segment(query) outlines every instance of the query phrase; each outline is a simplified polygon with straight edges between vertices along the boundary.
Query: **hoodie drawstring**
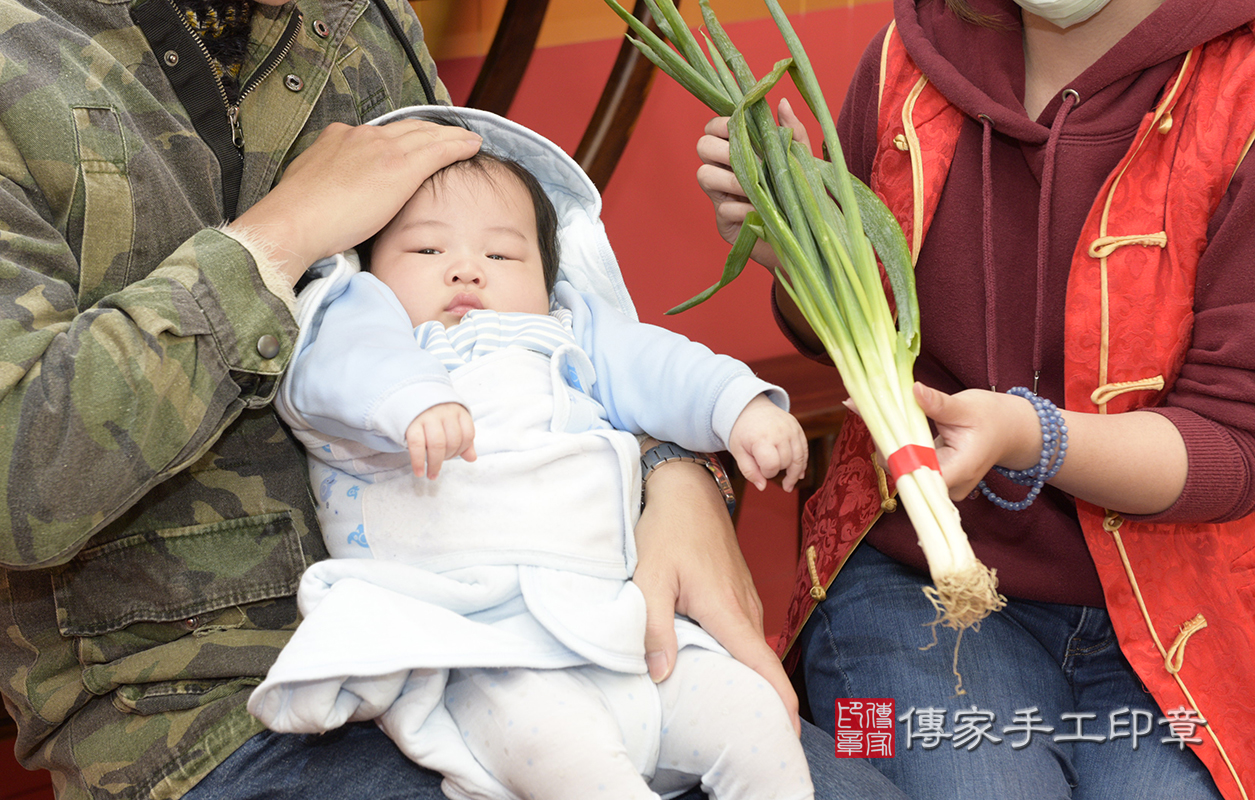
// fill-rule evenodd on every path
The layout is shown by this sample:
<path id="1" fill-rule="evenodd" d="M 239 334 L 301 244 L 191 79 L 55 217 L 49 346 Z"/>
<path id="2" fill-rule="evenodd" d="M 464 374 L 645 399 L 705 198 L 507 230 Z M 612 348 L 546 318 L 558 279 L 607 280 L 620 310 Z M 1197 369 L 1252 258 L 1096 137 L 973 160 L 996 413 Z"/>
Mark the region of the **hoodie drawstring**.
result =
<path id="1" fill-rule="evenodd" d="M 1047 267 L 1049 254 L 1049 227 L 1057 145 L 1067 117 L 1080 98 L 1074 89 L 1067 89 L 1063 92 L 1061 105 L 1053 121 L 1046 147 L 1039 204 L 1037 254 L 1037 275 L 1033 359 L 1033 393 L 1037 392 L 1041 368 L 1041 344 Z"/>
<path id="2" fill-rule="evenodd" d="M 1049 259 L 1049 229 L 1056 157 L 1058 142 L 1069 114 L 1079 101 L 1079 95 L 1074 89 L 1066 89 L 1062 94 L 1062 101 L 1051 126 L 1045 150 L 1040 193 L 1037 235 L 1036 284 L 1033 355 L 1033 393 L 1037 392 L 1042 363 L 1041 359 L 1042 333 L 1046 283 L 1046 271 Z M 998 379 L 995 315 L 995 293 L 992 220 L 992 205 L 993 201 L 991 159 L 993 121 L 982 113 L 979 118 L 983 126 L 982 149 L 982 244 L 986 302 L 986 326 L 987 376 L 991 390 L 996 390 Z"/>
<path id="3" fill-rule="evenodd" d="M 982 149 L 982 251 L 986 306 L 986 330 L 987 376 L 991 391 L 996 390 L 997 374 L 997 352 L 996 321 L 992 218 L 992 179 L 991 158 L 993 123 L 990 117 L 981 113 L 979 117 L 983 126 Z"/>

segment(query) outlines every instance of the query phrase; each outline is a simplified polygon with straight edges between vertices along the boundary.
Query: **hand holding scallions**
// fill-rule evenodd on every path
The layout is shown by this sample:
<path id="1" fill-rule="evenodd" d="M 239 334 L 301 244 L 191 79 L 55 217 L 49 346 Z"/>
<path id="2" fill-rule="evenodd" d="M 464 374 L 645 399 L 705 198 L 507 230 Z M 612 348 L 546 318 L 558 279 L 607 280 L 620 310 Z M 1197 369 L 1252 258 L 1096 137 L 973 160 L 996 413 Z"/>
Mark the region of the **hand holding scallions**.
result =
<path id="1" fill-rule="evenodd" d="M 936 447 L 938 459 L 952 499 L 957 501 L 967 497 L 995 465 L 1011 469 L 1026 469 L 1036 463 L 1040 449 L 1040 428 L 1032 406 L 1018 397 L 986 390 L 966 390 L 952 395 L 915 383 L 914 395 L 925 413 L 932 420 L 937 430 Z"/>
<path id="2" fill-rule="evenodd" d="M 697 146 L 697 152 L 703 163 L 697 173 L 698 184 L 714 205 L 717 229 L 728 244 L 734 244 L 746 218 L 753 210 L 731 167 L 728 123 L 729 117 L 716 117 L 708 122 Z M 775 297 L 777 306 L 792 331 L 811 351 L 820 352 L 825 347 L 786 291 L 776 290 Z M 809 135 L 804 125 L 797 117 L 787 99 L 782 99 L 779 108 L 779 125 L 792 129 L 794 141 L 809 148 Z M 766 240 L 758 240 L 749 257 L 769 270 L 773 275 L 780 267 L 779 260 Z"/>
<path id="3" fill-rule="evenodd" d="M 710 120 L 697 144 L 697 153 L 703 164 L 697 171 L 697 183 L 714 205 L 717 230 L 728 244 L 734 244 L 748 213 L 753 210 L 731 167 L 728 123 L 729 117 L 717 117 Z M 787 99 L 782 99 L 778 107 L 778 124 L 792 130 L 794 141 L 810 150 L 809 133 L 796 115 Z M 760 240 L 749 257 L 773 272 L 781 265 L 767 242 Z"/>

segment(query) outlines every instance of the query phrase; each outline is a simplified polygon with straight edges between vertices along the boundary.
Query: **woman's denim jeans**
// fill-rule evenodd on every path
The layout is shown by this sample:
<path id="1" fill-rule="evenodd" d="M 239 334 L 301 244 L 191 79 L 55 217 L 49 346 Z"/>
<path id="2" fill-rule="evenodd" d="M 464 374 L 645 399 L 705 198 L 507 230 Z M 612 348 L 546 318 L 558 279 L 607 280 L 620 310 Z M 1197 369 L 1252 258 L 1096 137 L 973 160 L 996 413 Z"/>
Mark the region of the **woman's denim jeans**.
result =
<path id="1" fill-rule="evenodd" d="M 1220 798 L 1209 774 L 1188 746 L 1161 740 L 1174 737 L 1163 713 L 1121 654 L 1107 613 L 1103 609 L 1015 600 L 962 635 L 955 660 L 956 632 L 937 626 L 934 647 L 933 608 L 920 588 L 930 580 L 864 544 L 857 548 L 800 636 L 808 700 L 817 725 L 833 734 L 836 698 L 894 698 L 896 720 L 895 757 L 871 759 L 873 764 L 915 800 L 954 798 L 1134 800 Z M 962 694 L 956 694 L 955 666 L 962 679 Z"/>

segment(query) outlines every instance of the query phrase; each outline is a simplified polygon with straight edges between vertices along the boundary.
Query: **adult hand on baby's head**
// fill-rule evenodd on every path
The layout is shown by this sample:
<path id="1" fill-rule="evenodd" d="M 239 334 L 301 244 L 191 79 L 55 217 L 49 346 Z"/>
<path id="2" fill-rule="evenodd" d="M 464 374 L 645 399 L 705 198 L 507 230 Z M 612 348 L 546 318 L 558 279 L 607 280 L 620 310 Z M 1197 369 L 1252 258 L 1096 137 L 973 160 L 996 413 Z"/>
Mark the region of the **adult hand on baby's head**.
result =
<path id="1" fill-rule="evenodd" d="M 289 165 L 278 185 L 231 224 L 228 229 L 242 229 L 253 239 L 270 245 L 273 258 L 294 283 L 314 261 L 353 247 L 378 232 L 432 174 L 451 163 L 471 157 L 479 150 L 482 138 L 466 129 L 416 120 L 400 120 L 383 126 L 331 124 L 318 136 L 314 143 Z"/>
<path id="2" fill-rule="evenodd" d="M 743 475 L 760 490 L 765 489 L 767 480 L 784 470 L 783 488 L 790 492 L 804 474 L 808 458 L 809 450 L 805 434 L 795 417 L 779 408 L 761 393 L 744 408 L 734 424 L 730 434 L 729 449 Z"/>
<path id="3" fill-rule="evenodd" d="M 477 457 L 473 447 L 474 427 L 471 415 L 465 407 L 457 403 L 442 403 L 431 407 L 417 416 L 406 430 L 406 446 L 409 451 L 414 474 L 432 479 L 437 478 L 442 464 L 445 460 L 460 456 L 467 462 L 475 461 Z"/>

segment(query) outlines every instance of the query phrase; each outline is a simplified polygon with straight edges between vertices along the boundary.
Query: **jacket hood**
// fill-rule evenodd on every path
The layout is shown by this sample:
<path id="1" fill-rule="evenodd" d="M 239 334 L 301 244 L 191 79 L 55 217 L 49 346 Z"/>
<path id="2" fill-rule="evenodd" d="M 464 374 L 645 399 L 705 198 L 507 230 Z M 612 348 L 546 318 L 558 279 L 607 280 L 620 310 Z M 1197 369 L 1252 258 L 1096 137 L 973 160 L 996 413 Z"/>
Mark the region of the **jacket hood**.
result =
<path id="1" fill-rule="evenodd" d="M 1023 106 L 1024 65 L 1020 8 L 1011 0 L 969 0 L 971 7 L 1001 23 L 1000 27 L 983 27 L 964 22 L 947 10 L 944 0 L 895 0 L 895 20 L 908 53 L 931 82 L 953 103 L 971 117 L 988 116 L 998 131 L 1029 144 L 1044 144 L 1049 134 L 1049 121 L 1060 103 L 1057 97 L 1042 113 L 1043 125 L 1028 118 Z M 1225 0 L 1221 2 L 1199 2 L 1195 0 L 1164 0 L 1163 4 L 1069 85 L 1079 93 L 1080 101 L 1070 124 L 1086 127 L 1087 118 L 1096 121 L 1108 112 L 1110 103 L 1118 103 L 1121 92 L 1134 81 L 1158 76 L 1161 67 L 1169 73 L 1188 50 L 1255 19 L 1255 0 Z"/>
<path id="2" fill-rule="evenodd" d="M 568 281 L 579 291 L 596 293 L 634 320 L 637 316 L 600 218 L 602 203 L 598 190 L 576 162 L 553 142 L 526 127 L 487 111 L 463 107 L 447 108 L 465 121 L 471 129 L 483 137 L 482 149 L 518 162 L 535 175 L 553 203 L 557 212 L 560 259 L 558 280 Z M 416 106 L 393 111 L 374 120 L 369 124 L 382 124 L 421 115 L 429 107 Z"/>

